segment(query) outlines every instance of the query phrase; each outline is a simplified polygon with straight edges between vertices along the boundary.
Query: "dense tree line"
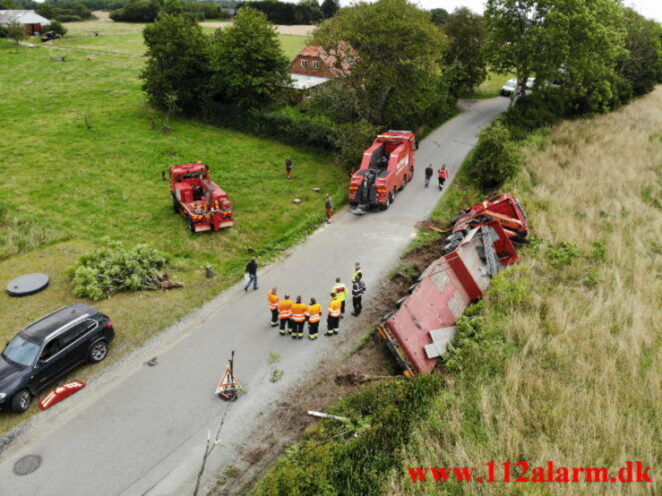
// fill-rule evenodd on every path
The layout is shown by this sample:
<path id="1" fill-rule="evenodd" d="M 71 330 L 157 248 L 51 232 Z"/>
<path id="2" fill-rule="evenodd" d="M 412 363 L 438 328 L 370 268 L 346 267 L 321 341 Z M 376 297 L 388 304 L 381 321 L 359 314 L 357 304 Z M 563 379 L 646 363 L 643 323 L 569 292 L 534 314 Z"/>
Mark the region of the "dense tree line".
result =
<path id="1" fill-rule="evenodd" d="M 119 22 L 154 22 L 160 13 L 171 14 L 179 14 L 197 21 L 208 19 L 224 19 L 229 18 L 229 14 L 223 10 L 219 3 L 178 0 L 127 0 L 122 8 L 112 11 L 110 14 L 111 20 Z"/>
<path id="2" fill-rule="evenodd" d="M 230 113 L 267 104 L 275 100 L 284 90 L 289 80 L 288 61 L 282 53 L 276 32 L 268 22 L 265 14 L 250 8 L 239 9 L 232 26 L 214 31 L 213 35 L 206 35 L 200 26 L 188 18 L 179 14 L 162 13 L 153 24 L 145 28 L 144 32 L 148 61 L 142 74 L 143 86 L 151 103 L 162 109 L 177 109 L 188 115 L 200 116 L 203 108 L 233 108 Z"/>
<path id="3" fill-rule="evenodd" d="M 316 0 L 302 0 L 297 4 L 273 0 L 259 0 L 239 3 L 237 9 L 245 7 L 249 7 L 264 13 L 270 22 L 277 24 L 289 25 L 314 24 L 325 18 L 324 12 Z M 331 13 L 338 10 L 337 5 L 337 1 L 334 5 L 334 0 L 329 0 L 330 3 L 325 2 L 327 11 Z"/>

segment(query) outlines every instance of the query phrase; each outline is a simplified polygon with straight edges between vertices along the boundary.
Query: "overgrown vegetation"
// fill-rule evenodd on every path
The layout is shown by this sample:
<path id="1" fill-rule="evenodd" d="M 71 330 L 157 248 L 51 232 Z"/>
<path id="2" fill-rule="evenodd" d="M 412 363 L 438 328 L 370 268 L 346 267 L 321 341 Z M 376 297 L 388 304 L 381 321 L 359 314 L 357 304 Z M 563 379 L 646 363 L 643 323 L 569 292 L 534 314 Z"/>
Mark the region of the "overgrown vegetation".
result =
<path id="1" fill-rule="evenodd" d="M 265 14 L 271 23 L 275 24 L 290 25 L 309 25 L 318 23 L 326 17 L 330 17 L 321 9 L 317 0 L 306 0 L 296 3 L 292 3 L 274 0 L 244 1 L 237 5 L 238 11 L 246 7 L 259 11 Z M 333 15 L 334 11 L 338 11 L 338 6 L 327 5 L 326 12 Z"/>
<path id="2" fill-rule="evenodd" d="M 81 256 L 75 265 L 69 268 L 69 272 L 72 282 L 74 295 L 80 298 L 87 298 L 97 301 L 111 296 L 116 293 L 124 291 L 136 291 L 148 289 L 157 289 L 158 281 L 155 276 L 165 268 L 166 258 L 156 250 L 144 244 L 127 247 L 123 242 L 106 240 L 103 247 L 93 252 Z"/>

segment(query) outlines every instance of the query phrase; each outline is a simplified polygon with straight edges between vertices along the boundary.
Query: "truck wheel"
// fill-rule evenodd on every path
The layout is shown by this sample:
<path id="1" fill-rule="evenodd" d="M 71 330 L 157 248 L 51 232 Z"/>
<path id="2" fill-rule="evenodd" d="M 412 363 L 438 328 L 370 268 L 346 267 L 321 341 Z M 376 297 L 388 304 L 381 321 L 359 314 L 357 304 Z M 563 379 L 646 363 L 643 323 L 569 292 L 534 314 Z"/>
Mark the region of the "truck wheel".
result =
<path id="1" fill-rule="evenodd" d="M 179 205 L 177 200 L 173 197 L 173 209 L 175 213 L 179 213 Z"/>
<path id="2" fill-rule="evenodd" d="M 193 233 L 195 233 L 195 226 L 192 220 L 189 217 L 188 222 L 188 226 L 189 230 Z"/>

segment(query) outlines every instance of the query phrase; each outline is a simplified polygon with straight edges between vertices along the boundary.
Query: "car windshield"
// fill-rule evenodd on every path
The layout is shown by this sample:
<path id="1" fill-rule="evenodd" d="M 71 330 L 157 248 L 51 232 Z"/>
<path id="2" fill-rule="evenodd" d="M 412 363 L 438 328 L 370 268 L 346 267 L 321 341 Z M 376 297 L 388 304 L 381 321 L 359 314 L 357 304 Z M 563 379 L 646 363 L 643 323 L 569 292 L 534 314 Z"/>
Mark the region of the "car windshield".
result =
<path id="1" fill-rule="evenodd" d="M 40 348 L 38 344 L 26 340 L 21 336 L 17 334 L 9 343 L 7 347 L 1 355 L 7 359 L 20 365 L 27 366 L 33 364 L 39 352 Z"/>
<path id="2" fill-rule="evenodd" d="M 506 82 L 504 86 L 507 87 L 513 87 L 513 89 L 516 85 L 516 81 L 514 80 L 510 80 Z"/>

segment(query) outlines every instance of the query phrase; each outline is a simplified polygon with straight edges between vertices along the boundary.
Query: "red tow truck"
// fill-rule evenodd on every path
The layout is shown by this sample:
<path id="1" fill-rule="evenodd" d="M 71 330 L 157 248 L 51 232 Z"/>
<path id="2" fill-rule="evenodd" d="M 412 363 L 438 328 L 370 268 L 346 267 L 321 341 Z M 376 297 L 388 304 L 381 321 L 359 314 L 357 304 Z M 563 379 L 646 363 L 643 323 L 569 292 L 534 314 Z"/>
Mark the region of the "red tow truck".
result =
<path id="1" fill-rule="evenodd" d="M 394 200 L 396 191 L 403 189 L 408 181 L 412 179 L 414 173 L 416 140 L 414 134 L 410 131 L 397 131 L 391 130 L 378 136 L 370 147 L 365 150 L 359 170 L 353 174 L 349 187 L 349 204 L 354 207 L 353 213 L 363 215 L 371 208 L 387 209 Z"/>
<path id="2" fill-rule="evenodd" d="M 201 162 L 171 166 L 168 171 L 170 182 L 170 190 L 172 198 L 174 211 L 182 215 L 187 221 L 191 232 L 215 231 L 232 226 L 234 222 L 232 205 L 226 192 L 209 178 L 209 167 Z M 166 171 L 162 171 L 162 180 L 166 180 Z"/>

